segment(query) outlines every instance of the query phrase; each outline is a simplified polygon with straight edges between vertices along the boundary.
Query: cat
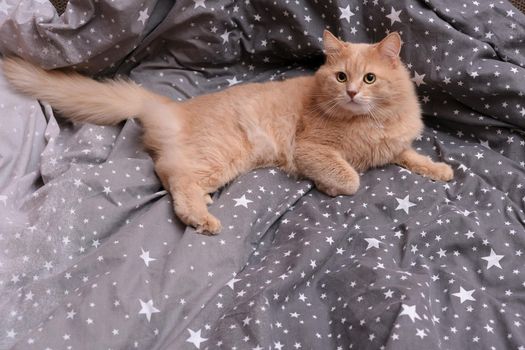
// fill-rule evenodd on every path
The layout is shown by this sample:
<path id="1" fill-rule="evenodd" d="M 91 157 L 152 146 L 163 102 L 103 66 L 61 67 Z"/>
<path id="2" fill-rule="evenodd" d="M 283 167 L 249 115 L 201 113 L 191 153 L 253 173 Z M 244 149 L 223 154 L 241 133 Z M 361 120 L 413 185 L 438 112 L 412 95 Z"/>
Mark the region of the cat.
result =
<path id="1" fill-rule="evenodd" d="M 209 212 L 207 206 L 211 201 L 211 194 L 241 174 L 256 168 L 275 166 L 294 176 L 311 179 L 319 190 L 330 196 L 351 195 L 358 190 L 360 182 L 358 173 L 373 167 L 394 163 L 434 180 L 450 181 L 453 177 L 453 169 L 445 163 L 436 162 L 416 152 L 410 145 L 423 130 L 420 105 L 408 71 L 400 59 L 401 39 L 398 33 L 392 32 L 377 44 L 345 43 L 325 29 L 323 36 L 325 63 L 312 75 L 271 82 L 240 84 L 215 93 L 202 95 L 183 102 L 177 102 L 149 91 L 130 81 L 118 80 L 99 82 L 74 72 L 46 71 L 18 58 L 6 58 L 3 62 L 3 70 L 7 79 L 18 91 L 48 102 L 65 116 L 73 121 L 112 125 L 133 117 L 139 119 L 144 129 L 143 143 L 151 153 L 155 163 L 155 170 L 162 184 L 172 194 L 175 214 L 186 224 L 194 227 L 198 233 L 217 234 L 221 229 L 221 222 Z"/>

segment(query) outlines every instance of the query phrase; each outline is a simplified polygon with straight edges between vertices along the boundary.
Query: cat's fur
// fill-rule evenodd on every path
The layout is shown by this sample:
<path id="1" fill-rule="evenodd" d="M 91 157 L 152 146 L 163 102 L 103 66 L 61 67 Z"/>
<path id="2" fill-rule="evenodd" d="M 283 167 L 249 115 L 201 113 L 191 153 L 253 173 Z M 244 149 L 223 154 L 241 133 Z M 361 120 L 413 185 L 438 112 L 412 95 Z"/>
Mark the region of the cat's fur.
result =
<path id="1" fill-rule="evenodd" d="M 444 163 L 436 163 L 414 151 L 410 145 L 423 129 L 418 100 L 408 72 L 398 57 L 402 41 L 397 33 L 392 33 L 379 43 L 373 45 L 344 43 L 325 30 L 324 44 L 327 60 L 314 75 L 274 82 L 240 85 L 215 93 L 200 96 L 180 103 L 148 91 L 131 82 L 121 80 L 98 82 L 73 72 L 45 71 L 20 59 L 8 58 L 2 63 L 6 77 L 19 91 L 46 101 L 73 121 L 101 124 L 115 124 L 131 117 L 139 118 L 144 128 L 144 144 L 153 154 L 156 171 L 164 186 L 173 195 L 175 212 L 181 220 L 201 232 L 216 233 L 220 231 L 220 222 L 208 212 L 207 205 L 211 200 L 209 195 L 239 175 L 255 168 L 277 166 L 291 174 L 312 179 L 318 189 L 331 196 L 355 194 L 359 186 L 358 171 L 391 163 L 397 163 L 415 172 L 436 180 L 450 180 L 454 176 L 451 167 Z M 362 77 L 371 71 L 377 77 L 374 83 L 366 84 Z M 346 72 L 348 79 L 343 83 L 336 79 L 337 72 Z"/>

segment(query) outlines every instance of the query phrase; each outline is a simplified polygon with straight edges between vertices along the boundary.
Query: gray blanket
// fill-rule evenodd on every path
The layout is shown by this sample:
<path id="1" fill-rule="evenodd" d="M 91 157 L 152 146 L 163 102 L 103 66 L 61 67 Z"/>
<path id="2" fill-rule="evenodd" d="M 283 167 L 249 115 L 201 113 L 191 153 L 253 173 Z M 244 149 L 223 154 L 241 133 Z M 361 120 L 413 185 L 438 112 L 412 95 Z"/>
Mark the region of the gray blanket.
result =
<path id="1" fill-rule="evenodd" d="M 298 181 L 275 169 L 261 169 L 245 175 L 215 194 L 211 211 L 221 219 L 224 229 L 218 237 L 205 237 L 182 225 L 173 215 L 170 196 L 160 185 L 151 160 L 140 144 L 141 127 L 132 120 L 118 126 L 73 125 L 62 120 L 46 105 L 13 93 L 0 76 L 0 349 L 525 349 L 525 214 L 525 136 L 525 16 L 506 1 L 400 0 L 304 1 L 160 0 L 72 0 L 61 17 L 46 0 L 0 0 L 0 52 L 24 57 L 47 68 L 70 66 L 92 75 L 125 74 L 152 90 L 179 100 L 246 82 L 273 80 L 310 73 L 322 62 L 321 37 L 325 26 L 347 41 L 374 42 L 393 30 L 401 32 L 404 43 L 402 54 L 417 86 L 428 127 L 414 145 L 420 152 L 453 165 L 456 177 L 452 183 L 434 182 L 393 165 L 363 173 L 362 186 L 357 195 L 330 198 L 316 191 L 308 181 Z"/>

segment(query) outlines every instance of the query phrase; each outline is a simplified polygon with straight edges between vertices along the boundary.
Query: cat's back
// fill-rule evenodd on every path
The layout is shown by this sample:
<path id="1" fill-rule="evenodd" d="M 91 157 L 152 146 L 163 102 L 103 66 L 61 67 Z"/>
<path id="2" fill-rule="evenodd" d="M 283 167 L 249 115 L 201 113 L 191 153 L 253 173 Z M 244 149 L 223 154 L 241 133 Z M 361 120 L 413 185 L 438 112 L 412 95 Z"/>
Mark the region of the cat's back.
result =
<path id="1" fill-rule="evenodd" d="M 238 114 L 237 117 L 245 116 L 251 113 L 255 113 L 260 116 L 268 117 L 274 114 L 280 115 L 284 113 L 301 109 L 304 103 L 304 98 L 313 84 L 313 77 L 309 76 L 304 76 L 278 81 L 273 81 L 257 83 L 251 83 L 239 84 L 214 93 L 204 94 L 189 100 L 184 103 L 188 108 L 201 115 L 216 114 L 226 113 L 230 116 L 234 116 L 232 112 Z"/>
<path id="2" fill-rule="evenodd" d="M 243 85 L 239 85 L 225 91 L 225 96 L 229 105 L 237 109 L 250 109 L 256 112 L 260 115 L 281 115 L 285 113 L 297 112 L 303 108 L 305 96 L 307 96 L 310 89 L 313 83 L 313 78 L 309 76 L 304 76 L 278 81 L 273 81 L 258 83 L 251 83 Z"/>

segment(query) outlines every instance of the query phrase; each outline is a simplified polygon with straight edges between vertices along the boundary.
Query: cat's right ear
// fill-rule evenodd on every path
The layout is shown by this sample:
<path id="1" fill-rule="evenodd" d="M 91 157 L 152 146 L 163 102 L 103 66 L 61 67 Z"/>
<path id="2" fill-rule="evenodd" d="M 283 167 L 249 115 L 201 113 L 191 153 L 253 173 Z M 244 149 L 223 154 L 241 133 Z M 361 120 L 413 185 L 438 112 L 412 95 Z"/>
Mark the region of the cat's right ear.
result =
<path id="1" fill-rule="evenodd" d="M 327 56 L 337 54 L 345 47 L 344 42 L 341 41 L 329 31 L 325 29 L 323 33 L 323 46 L 325 53 Z"/>
<path id="2" fill-rule="evenodd" d="M 400 35 L 396 32 L 392 32 L 386 36 L 383 40 L 376 45 L 377 49 L 378 49 L 382 56 L 390 60 L 393 66 L 396 67 L 397 65 L 402 43 Z"/>

